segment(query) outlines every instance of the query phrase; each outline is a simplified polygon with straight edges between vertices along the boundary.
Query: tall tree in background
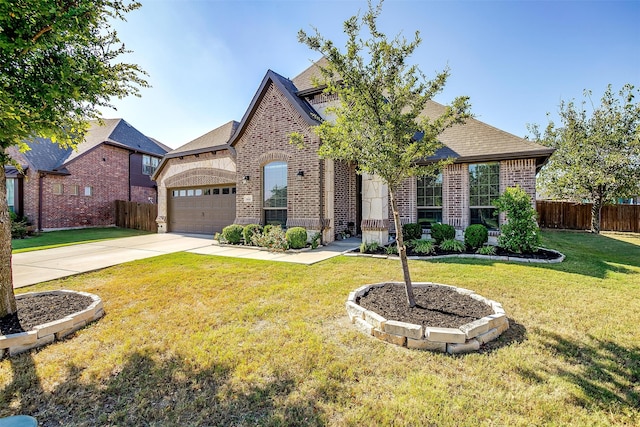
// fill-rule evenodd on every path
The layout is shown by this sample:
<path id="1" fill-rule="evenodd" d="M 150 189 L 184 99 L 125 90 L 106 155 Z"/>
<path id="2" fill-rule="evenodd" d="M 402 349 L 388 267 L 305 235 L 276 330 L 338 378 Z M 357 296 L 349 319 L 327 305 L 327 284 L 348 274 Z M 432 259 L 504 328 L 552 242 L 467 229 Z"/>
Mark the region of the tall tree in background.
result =
<path id="1" fill-rule="evenodd" d="M 609 84 L 602 98 L 600 106 L 596 107 L 591 103 L 591 91 L 585 91 L 585 99 L 578 106 L 573 102 L 561 102 L 559 111 L 561 126 L 557 127 L 554 122 L 549 123 L 542 136 L 536 125 L 529 128 L 540 143 L 556 149 L 549 161 L 542 169 L 538 180 L 539 190 L 552 198 L 565 199 L 580 203 L 585 202 L 592 203 L 591 232 L 600 233 L 601 213 L 602 206 L 607 203 L 613 203 L 616 199 L 637 196 L 640 192 L 640 103 L 634 99 L 639 91 L 628 83 L 616 95 Z M 592 112 L 588 113 L 589 105 Z"/>
<path id="2" fill-rule="evenodd" d="M 399 36 L 391 40 L 378 30 L 376 23 L 381 11 L 382 1 L 375 6 L 369 1 L 368 10 L 361 18 L 354 16 L 344 22 L 344 30 L 348 38 L 344 53 L 316 30 L 313 36 L 300 30 L 299 41 L 326 58 L 329 64 L 320 68 L 327 93 L 338 94 L 340 104 L 326 111 L 336 119 L 325 121 L 315 129 L 322 142 L 319 154 L 323 157 L 356 163 L 358 173 L 375 174 L 388 186 L 408 302 L 412 308 L 415 304 L 396 197 L 397 191 L 402 182 L 411 177 L 433 175 L 443 164 L 437 163 L 422 167 L 417 163 L 434 154 L 442 145 L 437 138 L 445 129 L 470 117 L 468 97 L 457 97 L 439 118 L 429 118 L 421 114 L 427 102 L 442 91 L 449 75 L 448 69 L 437 74 L 433 80 L 427 80 L 416 65 L 408 66 L 407 61 L 421 42 L 418 31 L 411 42 Z M 359 38 L 364 28 L 370 33 L 367 41 Z"/>
<path id="3" fill-rule="evenodd" d="M 5 150 L 12 145 L 27 150 L 24 140 L 37 136 L 48 138 L 62 146 L 72 146 L 81 141 L 91 119 L 99 118 L 99 108 L 109 106 L 110 97 L 124 97 L 128 95 L 139 95 L 139 88 L 148 86 L 144 78 L 145 74 L 137 65 L 117 62 L 118 57 L 128 52 L 109 25 L 112 20 L 125 20 L 125 14 L 140 7 L 140 3 L 118 0 L 0 0 L 0 162 L 0 285 L 0 317 L 17 313 L 13 289 L 11 263 L 11 228 L 7 202 L 4 166 L 13 162 Z"/>

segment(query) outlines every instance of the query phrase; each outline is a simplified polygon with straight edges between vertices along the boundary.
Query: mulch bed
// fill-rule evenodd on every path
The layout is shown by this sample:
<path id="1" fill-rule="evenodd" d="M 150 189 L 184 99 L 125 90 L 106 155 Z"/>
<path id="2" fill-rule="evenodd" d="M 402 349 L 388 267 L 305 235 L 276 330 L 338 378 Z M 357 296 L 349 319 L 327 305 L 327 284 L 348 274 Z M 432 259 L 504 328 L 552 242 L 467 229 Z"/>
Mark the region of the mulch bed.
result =
<path id="1" fill-rule="evenodd" d="M 516 257 L 528 259 L 555 260 L 562 256 L 558 253 L 543 249 L 539 249 L 537 252 L 531 253 L 515 253 L 499 247 L 496 247 L 496 254 L 493 256 L 501 256 Z M 443 251 L 437 248 L 434 254 L 423 254 L 415 253 L 412 248 L 407 246 L 407 256 L 416 256 L 428 258 L 433 256 L 467 254 L 478 254 L 473 250 L 466 250 L 462 252 L 448 251 Z M 386 247 L 380 247 L 374 252 L 366 252 L 369 254 L 387 254 Z M 360 253 L 360 249 L 356 249 L 351 252 Z"/>
<path id="2" fill-rule="evenodd" d="M 0 335 L 5 335 L 29 331 L 40 325 L 60 319 L 72 314 L 83 310 L 90 306 L 93 302 L 92 298 L 87 296 L 71 293 L 63 294 L 49 294 L 27 295 L 16 300 L 17 308 L 17 314 L 11 315 L 0 318 Z"/>
<path id="3" fill-rule="evenodd" d="M 466 295 L 460 294 L 451 288 L 439 286 L 413 287 L 416 304 L 415 308 L 410 308 L 407 302 L 404 284 L 386 284 L 381 287 L 373 288 L 356 300 L 359 305 L 380 315 L 389 320 L 393 320 L 432 327 L 456 328 L 494 313 L 491 307 Z"/>

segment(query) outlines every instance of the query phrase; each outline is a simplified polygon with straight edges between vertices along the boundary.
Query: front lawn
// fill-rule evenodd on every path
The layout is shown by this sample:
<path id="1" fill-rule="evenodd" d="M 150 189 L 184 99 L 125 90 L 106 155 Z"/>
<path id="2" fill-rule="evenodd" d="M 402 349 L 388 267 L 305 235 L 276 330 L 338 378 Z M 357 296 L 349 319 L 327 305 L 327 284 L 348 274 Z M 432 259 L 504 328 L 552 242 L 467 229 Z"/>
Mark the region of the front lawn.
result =
<path id="1" fill-rule="evenodd" d="M 131 229 L 112 227 L 105 227 L 103 228 L 91 228 L 45 232 L 23 239 L 12 239 L 12 245 L 13 253 L 24 252 L 77 244 L 86 243 L 115 238 L 134 236 L 144 234 L 149 234 L 149 232 Z"/>
<path id="2" fill-rule="evenodd" d="M 272 426 L 287 425 L 373 426 L 423 426 L 640 425 L 640 239 L 632 235 L 592 235 L 580 233 L 545 232 L 545 244 L 568 255 L 565 263 L 552 265 L 509 263 L 470 259 L 409 262 L 415 281 L 433 281 L 469 288 L 490 299 L 501 301 L 511 320 L 511 328 L 482 353 L 455 356 L 409 350 L 380 342 L 351 328 L 344 307 L 348 292 L 366 283 L 402 278 L 398 260 L 340 257 L 311 266 L 179 253 L 135 262 L 29 288 L 24 291 L 64 288 L 97 293 L 103 299 L 107 316 L 77 333 L 75 337 L 18 357 L 0 361 L 0 416 L 24 413 L 36 416 L 42 425 Z"/>

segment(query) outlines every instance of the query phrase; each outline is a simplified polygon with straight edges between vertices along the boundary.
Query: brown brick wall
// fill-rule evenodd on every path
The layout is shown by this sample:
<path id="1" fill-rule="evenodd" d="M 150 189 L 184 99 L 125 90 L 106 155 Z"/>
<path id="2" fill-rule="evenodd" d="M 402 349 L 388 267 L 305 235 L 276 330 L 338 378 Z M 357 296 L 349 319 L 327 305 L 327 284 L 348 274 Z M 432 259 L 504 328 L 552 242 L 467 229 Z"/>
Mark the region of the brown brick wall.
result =
<path id="1" fill-rule="evenodd" d="M 344 162 L 335 161 L 334 166 L 334 205 L 335 215 L 334 219 L 335 233 L 339 233 L 348 230 L 353 232 L 356 224 L 356 206 L 357 198 L 361 196 L 357 192 L 357 177 L 355 171 L 355 166 Z M 349 223 L 353 223 L 353 227 L 349 230 Z"/>
<path id="2" fill-rule="evenodd" d="M 458 229 L 462 229 L 468 226 L 470 221 L 469 214 L 469 187 L 468 164 L 452 164 L 446 166 L 443 175 L 443 222 L 452 225 Z"/>
<path id="3" fill-rule="evenodd" d="M 156 188 L 135 186 L 131 186 L 131 201 L 139 203 L 157 203 L 157 193 Z"/>
<path id="4" fill-rule="evenodd" d="M 75 227 L 111 225 L 115 224 L 114 213 L 114 200 L 128 200 L 129 195 L 128 186 L 128 169 L 129 155 L 128 151 L 105 145 L 100 146 L 71 162 L 67 168 L 71 175 L 45 175 L 42 181 L 42 224 L 37 224 L 38 214 L 38 178 L 30 176 L 24 183 L 25 195 L 25 213 L 34 224 L 42 229 L 70 228 Z M 63 185 L 63 195 L 53 195 L 53 186 L 58 183 Z M 83 195 L 86 186 L 92 187 L 92 196 Z M 71 187 L 78 185 L 78 195 L 71 195 Z"/>
<path id="5" fill-rule="evenodd" d="M 236 223 L 262 222 L 262 176 L 263 166 L 271 161 L 282 160 L 288 163 L 287 185 L 288 189 L 288 221 L 292 224 L 309 224 L 306 228 L 312 228 L 312 224 L 323 219 L 322 174 L 323 162 L 316 156 L 320 141 L 308 125 L 278 89 L 271 83 L 241 137 L 235 144 L 237 176 Z M 299 132 L 304 135 L 307 146 L 302 149 L 288 143 L 291 132 Z M 304 172 L 303 178 L 296 175 L 300 169 Z M 249 176 L 249 181 L 243 182 L 243 176 Z"/>

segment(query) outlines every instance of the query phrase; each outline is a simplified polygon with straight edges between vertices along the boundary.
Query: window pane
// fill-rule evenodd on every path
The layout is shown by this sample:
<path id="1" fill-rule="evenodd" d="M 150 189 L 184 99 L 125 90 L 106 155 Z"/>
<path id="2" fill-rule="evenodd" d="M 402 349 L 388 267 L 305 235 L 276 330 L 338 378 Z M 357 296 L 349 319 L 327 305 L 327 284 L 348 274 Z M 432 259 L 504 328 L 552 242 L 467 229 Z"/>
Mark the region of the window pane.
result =
<path id="1" fill-rule="evenodd" d="M 471 224 L 480 224 L 484 225 L 489 229 L 498 230 L 498 220 L 497 215 L 493 215 L 497 212 L 495 208 L 470 208 L 471 220 Z"/>
<path id="2" fill-rule="evenodd" d="M 287 209 L 264 209 L 265 217 L 265 224 L 272 225 L 279 225 L 285 228 L 287 219 Z"/>
<path id="3" fill-rule="evenodd" d="M 434 177 L 424 177 L 417 180 L 417 198 L 416 203 L 418 207 L 435 206 L 442 206 L 442 175 L 441 173 Z"/>
<path id="4" fill-rule="evenodd" d="M 286 208 L 287 204 L 287 162 L 272 162 L 264 167 L 263 181 L 264 189 L 264 208 Z"/>
<path id="5" fill-rule="evenodd" d="M 230 189 L 228 188 L 223 188 L 222 190 L 222 194 L 228 194 L 230 193 Z"/>
<path id="6" fill-rule="evenodd" d="M 442 209 L 434 208 L 429 209 L 419 208 L 418 211 L 418 223 L 424 228 L 430 228 L 433 223 L 442 223 Z"/>

